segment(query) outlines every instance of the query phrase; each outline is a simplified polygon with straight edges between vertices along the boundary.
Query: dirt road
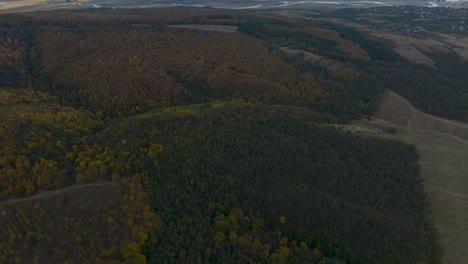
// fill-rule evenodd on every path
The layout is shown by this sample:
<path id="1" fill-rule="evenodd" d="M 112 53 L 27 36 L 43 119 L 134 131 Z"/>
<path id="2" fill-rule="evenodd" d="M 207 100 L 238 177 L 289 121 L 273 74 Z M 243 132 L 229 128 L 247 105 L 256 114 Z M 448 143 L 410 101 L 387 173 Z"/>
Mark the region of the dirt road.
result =
<path id="1" fill-rule="evenodd" d="M 116 186 L 120 183 L 116 182 L 105 181 L 102 181 L 98 182 L 86 184 L 76 185 L 69 186 L 55 190 L 49 191 L 44 191 L 40 192 L 37 194 L 32 196 L 20 198 L 11 198 L 6 200 L 0 201 L 0 206 L 2 205 L 15 203 L 19 202 L 32 201 L 37 199 L 44 198 L 61 194 L 67 192 L 72 191 L 70 190 L 82 189 L 99 186 Z"/>

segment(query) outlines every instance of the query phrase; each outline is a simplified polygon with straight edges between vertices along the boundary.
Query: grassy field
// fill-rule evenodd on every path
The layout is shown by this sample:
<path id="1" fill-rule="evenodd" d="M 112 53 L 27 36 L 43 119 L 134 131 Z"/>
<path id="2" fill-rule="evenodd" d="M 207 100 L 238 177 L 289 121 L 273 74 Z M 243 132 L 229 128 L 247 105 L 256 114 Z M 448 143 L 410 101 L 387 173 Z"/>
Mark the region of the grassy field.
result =
<path id="1" fill-rule="evenodd" d="M 448 130 L 444 134 L 442 123 L 448 126 L 453 125 L 450 121 L 434 117 L 431 121 L 430 116 L 419 111 L 415 114 L 415 109 L 404 100 L 395 96 L 385 96 L 377 114 L 383 119 L 376 118 L 369 120 L 356 122 L 350 126 L 345 128 L 359 134 L 376 136 L 405 142 L 416 146 L 420 156 L 421 175 L 424 179 L 424 186 L 431 204 L 435 226 L 439 232 L 441 245 L 445 252 L 444 262 L 458 264 L 468 263 L 468 162 L 468 141 L 455 135 Z M 411 110 L 412 114 L 406 114 L 419 126 L 403 125 L 408 123 L 401 119 L 392 119 L 389 113 L 396 109 L 401 109 L 398 111 Z M 406 113 L 399 113 L 402 117 Z M 395 107 L 392 111 L 391 106 Z M 400 103 L 399 107 L 395 106 Z"/>
<path id="2" fill-rule="evenodd" d="M 459 141 L 464 142 L 464 140 L 468 140 L 468 124 L 457 121 L 436 117 L 425 113 L 412 106 L 409 101 L 392 91 L 386 90 L 381 100 L 379 108 L 375 114 L 377 118 L 387 121 L 392 124 L 399 126 L 411 131 L 426 131 L 436 133 L 446 134 L 451 136 Z"/>
<path id="3" fill-rule="evenodd" d="M 463 144 L 455 140 L 449 136 L 427 132 L 417 132 L 409 133 L 401 131 L 393 135 L 388 135 L 388 137 L 416 145 L 420 156 L 421 173 L 425 181 L 424 183 L 426 192 L 429 196 L 433 212 L 434 222 L 440 234 L 440 242 L 446 253 L 446 259 L 448 263 L 468 263 L 468 162 L 468 144 Z"/>

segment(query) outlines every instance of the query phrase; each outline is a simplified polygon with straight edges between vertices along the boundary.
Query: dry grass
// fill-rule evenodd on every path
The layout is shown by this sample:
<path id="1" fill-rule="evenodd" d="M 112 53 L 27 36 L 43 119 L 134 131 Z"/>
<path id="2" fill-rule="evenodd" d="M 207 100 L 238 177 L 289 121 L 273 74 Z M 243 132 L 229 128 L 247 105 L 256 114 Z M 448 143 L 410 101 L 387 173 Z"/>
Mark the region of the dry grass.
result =
<path id="1" fill-rule="evenodd" d="M 444 262 L 458 264 L 468 263 L 468 224 L 468 165 L 466 162 L 468 159 L 468 143 L 461 143 L 450 136 L 423 131 L 407 131 L 402 129 L 393 134 L 384 133 L 380 130 L 373 132 L 378 136 L 402 141 L 413 144 L 417 147 L 420 158 L 419 163 L 421 167 L 421 174 L 424 179 L 425 190 L 430 200 L 433 216 L 434 224 L 438 231 L 440 238 L 440 242 L 445 252 Z M 370 124 L 363 124 L 366 127 Z"/>
<path id="2" fill-rule="evenodd" d="M 434 66 L 435 62 L 429 57 L 424 54 L 421 50 L 426 50 L 426 46 L 429 45 L 433 47 L 445 46 L 441 43 L 429 43 L 432 41 L 428 41 L 428 43 L 419 42 L 423 40 L 397 34 L 393 34 L 384 32 L 376 32 L 372 32 L 374 36 L 386 41 L 390 41 L 394 46 L 394 50 L 401 56 L 414 63 L 425 64 L 430 66 Z"/>
<path id="3" fill-rule="evenodd" d="M 404 98 L 389 90 L 386 90 L 379 108 L 375 115 L 379 118 L 387 121 L 391 123 L 412 131 L 429 131 L 446 134 L 455 138 L 468 140 L 468 124 L 436 117 L 425 113 L 415 108 Z"/>

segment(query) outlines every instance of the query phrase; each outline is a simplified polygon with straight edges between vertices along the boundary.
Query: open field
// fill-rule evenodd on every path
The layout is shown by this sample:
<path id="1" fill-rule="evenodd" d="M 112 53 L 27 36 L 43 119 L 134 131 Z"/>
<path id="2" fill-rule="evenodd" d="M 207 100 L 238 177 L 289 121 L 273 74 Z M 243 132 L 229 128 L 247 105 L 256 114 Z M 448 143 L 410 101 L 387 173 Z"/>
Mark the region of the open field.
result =
<path id="1" fill-rule="evenodd" d="M 380 107 L 375 115 L 379 118 L 412 131 L 429 131 L 448 134 L 453 137 L 468 140 L 468 124 L 456 121 L 435 117 L 419 110 L 414 107 L 404 98 L 387 89 L 382 99 Z"/>
<path id="2" fill-rule="evenodd" d="M 404 35 L 372 30 L 373 35 L 383 40 L 389 41 L 393 44 L 395 51 L 405 58 L 414 63 L 426 64 L 432 66 L 434 65 L 434 61 L 430 57 L 426 55 L 429 52 L 437 51 L 444 52 L 454 52 L 463 58 L 468 59 L 468 38 L 455 36 L 447 34 L 437 34 L 431 37 L 419 38 Z"/>
<path id="3" fill-rule="evenodd" d="M 457 264 L 468 263 L 468 253 L 466 250 L 468 247 L 468 165 L 465 160 L 468 160 L 468 142 L 462 143 L 454 139 L 450 136 L 423 131 L 408 131 L 404 129 L 397 130 L 396 134 L 387 134 L 378 129 L 376 129 L 374 125 L 366 123 L 359 123 L 355 129 L 361 130 L 359 133 L 372 133 L 380 137 L 403 141 L 407 143 L 413 144 L 417 147 L 420 158 L 421 173 L 424 179 L 425 190 L 429 197 L 433 213 L 434 222 L 440 236 L 440 241 L 446 255 L 445 259 L 447 263 L 452 263 Z"/>
<path id="4" fill-rule="evenodd" d="M 359 121 L 347 128 L 356 133 L 366 135 L 371 135 L 394 140 L 398 140 L 415 145 L 420 156 L 421 173 L 424 179 L 425 190 L 430 200 L 433 213 L 434 223 L 440 235 L 440 241 L 446 255 L 444 262 L 458 264 L 468 263 L 468 204 L 468 153 L 467 128 L 464 124 L 431 116 L 421 112 L 410 105 L 406 100 L 389 91 L 384 97 L 376 118 L 365 121 Z"/>
<path id="5" fill-rule="evenodd" d="M 447 51 L 444 44 L 436 41 L 424 40 L 398 34 L 385 33 L 381 32 L 373 32 L 373 34 L 379 38 L 387 41 L 391 41 L 394 45 L 394 50 L 401 56 L 414 63 L 424 64 L 434 66 L 435 62 L 428 56 L 422 52 L 425 51 L 429 48 L 433 48 L 442 49 L 445 51 Z"/>

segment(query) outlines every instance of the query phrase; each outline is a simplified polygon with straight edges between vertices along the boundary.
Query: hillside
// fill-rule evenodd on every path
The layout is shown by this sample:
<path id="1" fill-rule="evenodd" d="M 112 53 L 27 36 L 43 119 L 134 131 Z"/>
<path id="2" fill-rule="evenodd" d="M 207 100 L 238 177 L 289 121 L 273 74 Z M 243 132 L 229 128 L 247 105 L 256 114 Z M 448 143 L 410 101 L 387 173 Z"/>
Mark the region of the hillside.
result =
<path id="1" fill-rule="evenodd" d="M 463 140 L 468 140 L 468 124 L 456 121 L 436 117 L 425 113 L 417 109 L 413 106 L 405 99 L 397 94 L 387 89 L 382 98 L 380 106 L 376 112 L 375 116 L 398 126 L 404 127 L 409 131 L 429 131 L 447 134 Z"/>
<path id="2" fill-rule="evenodd" d="M 366 68 L 371 75 L 379 79 L 381 85 L 401 95 L 417 108 L 429 114 L 445 118 L 464 122 L 468 122 L 468 90 L 466 85 L 468 65 L 467 54 L 467 28 L 463 25 L 468 22 L 466 18 L 466 9 L 411 6 L 391 6 L 379 8 L 359 9 L 350 8 L 337 10 L 331 14 L 319 14 L 322 19 L 338 19 L 342 23 L 354 27 L 346 30 L 342 33 L 352 40 L 362 45 L 369 43 L 368 39 L 378 40 L 383 45 L 392 50 L 394 55 L 399 55 L 400 59 L 390 64 L 368 64 Z"/>
<path id="3" fill-rule="evenodd" d="M 373 114 L 389 83 L 376 72 L 405 66 L 418 68 L 403 59 L 387 45 L 355 29 L 325 21 L 303 20 L 253 12 L 204 9 L 172 9 L 60 11 L 0 16 L 3 55 L 0 61 L 0 74 L 7 77 L 0 82 L 0 117 L 7 122 L 0 127 L 0 208 L 9 216 L 2 219 L 6 262 L 29 261 L 47 262 L 40 252 L 23 253 L 29 248 L 47 248 L 57 262 L 67 257 L 88 262 L 159 262 L 360 263 L 439 263 L 442 255 L 418 163 L 418 153 L 414 146 L 399 142 L 353 134 L 335 128 L 360 116 Z M 40 234 L 41 241 L 24 240 L 29 232 Z M 51 213 L 50 225 L 45 223 L 45 215 Z M 415 97 L 426 105 L 431 101 Z M 25 215 L 29 221 L 16 221 Z M 81 242 L 75 249 L 69 245 Z M 395 84 L 391 89 L 402 89 Z"/>
<path id="4" fill-rule="evenodd" d="M 226 107 L 220 106 L 189 109 L 175 109 L 166 113 L 148 114 L 129 119 L 115 127 L 103 130 L 102 135 L 96 141 L 104 140 L 122 152 L 150 145 L 158 145 L 157 161 L 141 155 L 129 158 L 143 161 L 138 168 L 147 171 L 147 185 L 159 188 L 154 197 L 155 206 L 163 221 L 175 221 L 175 226 L 198 225 L 209 221 L 210 211 L 207 207 L 210 202 L 239 207 L 244 211 L 253 212 L 263 215 L 267 223 L 284 215 L 288 221 L 287 227 L 314 233 L 314 229 L 320 229 L 334 237 L 350 252 L 364 261 L 381 262 L 417 258 L 411 247 L 427 248 L 426 255 L 431 256 L 438 250 L 429 244 L 418 244 L 434 238 L 429 224 L 425 222 L 429 214 L 422 218 L 414 212 L 424 213 L 426 204 L 416 164 L 417 155 L 410 146 L 389 142 L 363 139 L 320 127 L 327 120 L 304 109 L 248 105 Z M 160 258 L 177 249 L 172 246 L 174 242 L 182 245 L 198 237 L 205 237 L 209 229 L 183 230 L 176 228 L 167 233 L 177 232 L 180 240 L 171 242 L 161 238 L 153 249 Z M 210 245 L 201 240 L 194 249 L 195 253 Z M 395 245 L 404 243 L 403 250 L 395 252 Z M 118 144 L 121 138 L 133 139 L 123 144 Z M 164 139 L 168 133 L 173 134 L 172 139 Z M 208 257 L 201 252 L 198 256 L 202 259 Z M 381 241 L 377 246 L 370 241 Z"/>
<path id="5" fill-rule="evenodd" d="M 402 141 L 415 145 L 420 156 L 419 163 L 421 167 L 421 175 L 424 179 L 424 187 L 429 196 L 435 225 L 440 237 L 441 244 L 445 252 L 444 263 L 467 263 L 468 256 L 466 250 L 468 234 L 466 209 L 467 205 L 467 194 L 468 183 L 466 177 L 468 170 L 466 163 L 468 155 L 468 142 L 466 137 L 467 125 L 463 123 L 444 119 L 426 114 L 413 107 L 409 102 L 402 97 L 390 91 L 386 91 L 374 118 L 368 121 L 355 122 L 352 126 L 352 132 Z"/>
<path id="6" fill-rule="evenodd" d="M 70 30 L 43 30 L 39 39 L 42 60 L 48 62 L 43 67 L 43 77 L 54 92 L 59 92 L 62 99 L 77 106 L 84 106 L 96 112 L 101 111 L 108 115 L 125 115 L 144 112 L 158 107 L 194 103 L 219 99 L 228 99 L 237 98 L 252 101 L 260 101 L 289 104 L 295 101 L 310 100 L 321 92 L 313 76 L 301 74 L 292 66 L 283 62 L 277 53 L 268 51 L 266 44 L 240 34 L 229 34 L 194 32 L 169 28 L 140 30 L 131 28 L 116 29 L 98 28 L 88 34 L 68 32 Z M 68 43 L 80 43 L 77 47 Z"/>
<path id="7" fill-rule="evenodd" d="M 65 186 L 76 181 L 69 176 L 73 170 L 73 165 L 70 161 L 74 149 L 97 129 L 103 123 L 96 116 L 87 111 L 78 110 L 71 107 L 64 106 L 57 103 L 58 99 L 48 94 L 24 89 L 0 89 L 0 114 L 3 121 L 0 130 L 0 199 L 13 195 L 20 196 L 33 194 L 39 189 L 53 189 Z"/>

